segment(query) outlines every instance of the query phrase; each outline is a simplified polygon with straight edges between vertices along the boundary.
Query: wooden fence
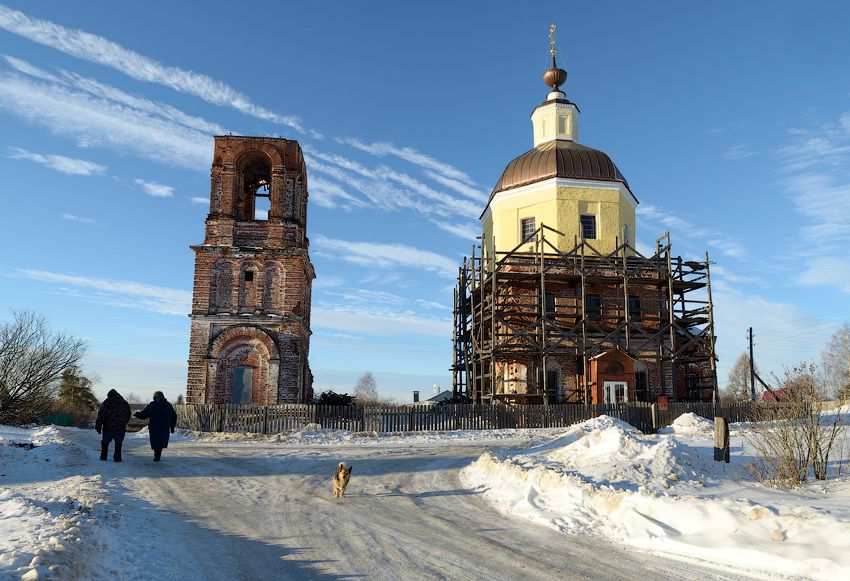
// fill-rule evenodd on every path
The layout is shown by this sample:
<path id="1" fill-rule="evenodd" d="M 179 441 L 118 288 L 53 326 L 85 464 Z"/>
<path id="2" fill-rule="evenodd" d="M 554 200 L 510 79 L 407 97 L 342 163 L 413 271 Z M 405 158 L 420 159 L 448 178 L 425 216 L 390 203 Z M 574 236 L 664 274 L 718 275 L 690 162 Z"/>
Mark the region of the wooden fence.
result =
<path id="1" fill-rule="evenodd" d="M 310 424 L 316 424 L 322 428 L 358 431 L 392 432 L 564 427 L 602 415 L 612 416 L 628 423 L 647 433 L 652 433 L 670 424 L 681 414 L 691 412 L 709 419 L 719 415 L 731 422 L 745 421 L 753 417 L 754 403 L 728 403 L 669 402 L 666 410 L 660 410 L 656 404 L 636 403 L 588 405 L 564 404 L 546 406 L 540 405 L 493 406 L 476 404 L 463 405 L 415 406 L 328 406 L 308 404 L 288 404 L 264 406 L 227 404 L 215 405 L 176 405 L 179 427 L 198 431 L 270 434 L 301 429 Z"/>

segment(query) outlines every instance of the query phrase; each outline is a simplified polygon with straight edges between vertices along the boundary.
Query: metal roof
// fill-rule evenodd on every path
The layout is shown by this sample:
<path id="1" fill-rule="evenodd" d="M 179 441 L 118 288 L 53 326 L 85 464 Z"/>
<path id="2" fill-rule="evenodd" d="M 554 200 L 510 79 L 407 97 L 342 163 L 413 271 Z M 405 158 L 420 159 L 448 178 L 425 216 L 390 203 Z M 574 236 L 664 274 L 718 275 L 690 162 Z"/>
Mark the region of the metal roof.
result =
<path id="1" fill-rule="evenodd" d="M 620 182 L 629 188 L 628 183 L 609 156 L 603 152 L 569 140 L 554 140 L 539 145 L 510 162 L 492 192 L 488 204 L 498 192 L 546 180 L 555 177 Z"/>

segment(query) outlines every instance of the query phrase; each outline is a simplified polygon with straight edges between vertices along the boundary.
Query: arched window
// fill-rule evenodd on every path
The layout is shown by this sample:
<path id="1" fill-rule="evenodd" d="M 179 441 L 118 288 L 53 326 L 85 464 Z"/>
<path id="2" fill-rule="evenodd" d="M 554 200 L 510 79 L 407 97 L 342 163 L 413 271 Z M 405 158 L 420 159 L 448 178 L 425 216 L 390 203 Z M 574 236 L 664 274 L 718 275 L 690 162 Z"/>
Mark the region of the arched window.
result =
<path id="1" fill-rule="evenodd" d="M 265 311 L 278 311 L 279 298 L 281 295 L 280 287 L 281 283 L 279 271 L 277 266 L 273 264 L 269 264 L 265 266 L 263 276 L 263 287 L 262 306 Z"/>
<path id="2" fill-rule="evenodd" d="M 608 362 L 607 369 L 607 373 L 617 375 L 622 375 L 624 372 L 624 368 L 622 364 L 616 361 Z"/>
<path id="3" fill-rule="evenodd" d="M 211 310 L 225 310 L 229 309 L 231 301 L 232 279 L 232 268 L 230 262 L 225 261 L 217 263 L 213 268 L 211 295 Z"/>
<path id="4" fill-rule="evenodd" d="M 258 294 L 259 276 L 257 267 L 252 264 L 243 264 L 240 276 L 239 301 L 240 308 L 245 309 L 253 309 L 259 307 Z"/>
<path id="5" fill-rule="evenodd" d="M 259 152 L 242 161 L 237 182 L 236 216 L 238 220 L 244 221 L 257 220 L 266 220 L 270 209 L 271 175 L 271 167 L 267 157 Z"/>

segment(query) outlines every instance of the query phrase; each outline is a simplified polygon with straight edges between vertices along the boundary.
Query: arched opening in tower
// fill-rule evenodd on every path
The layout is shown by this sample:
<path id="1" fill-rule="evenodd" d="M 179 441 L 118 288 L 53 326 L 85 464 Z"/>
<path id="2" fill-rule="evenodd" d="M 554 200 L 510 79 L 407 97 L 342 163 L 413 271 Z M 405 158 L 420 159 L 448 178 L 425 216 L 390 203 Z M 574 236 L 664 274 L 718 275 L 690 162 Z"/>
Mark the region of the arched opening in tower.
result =
<path id="1" fill-rule="evenodd" d="M 238 219 L 243 221 L 256 220 L 267 220 L 271 206 L 271 166 L 269 160 L 261 153 L 250 157 L 243 162 L 240 174 L 241 186 L 237 203 L 237 209 Z"/>

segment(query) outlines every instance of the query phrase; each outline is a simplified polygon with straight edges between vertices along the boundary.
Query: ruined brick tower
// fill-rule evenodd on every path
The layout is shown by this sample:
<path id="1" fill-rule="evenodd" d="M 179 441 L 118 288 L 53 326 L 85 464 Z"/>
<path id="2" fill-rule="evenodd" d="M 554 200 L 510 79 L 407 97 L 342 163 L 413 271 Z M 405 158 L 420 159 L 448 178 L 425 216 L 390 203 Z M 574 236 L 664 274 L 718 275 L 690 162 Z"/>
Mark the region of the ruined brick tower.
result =
<path id="1" fill-rule="evenodd" d="M 186 403 L 243 403 L 266 404 L 303 402 L 312 399 L 312 376 L 308 361 L 309 348 L 312 280 L 316 277 L 308 253 L 308 240 L 306 236 L 307 178 L 305 163 L 299 143 L 287 139 L 232 136 L 216 136 L 211 174 L 210 206 L 204 243 L 191 248 L 196 253 Z"/>

